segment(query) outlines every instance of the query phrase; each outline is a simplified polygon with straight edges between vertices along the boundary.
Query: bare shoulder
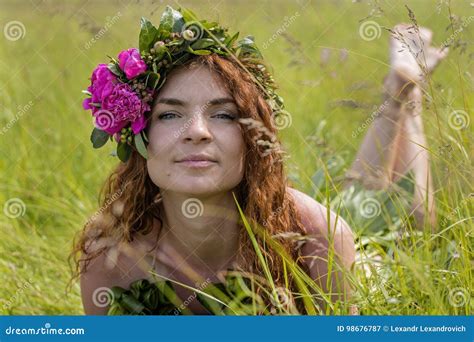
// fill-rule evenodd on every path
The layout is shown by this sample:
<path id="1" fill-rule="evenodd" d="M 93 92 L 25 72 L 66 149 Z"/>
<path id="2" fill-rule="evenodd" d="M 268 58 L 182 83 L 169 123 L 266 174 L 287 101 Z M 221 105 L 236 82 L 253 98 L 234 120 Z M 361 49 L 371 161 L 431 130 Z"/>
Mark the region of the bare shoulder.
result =
<path id="1" fill-rule="evenodd" d="M 136 278 L 145 277 L 145 273 L 141 272 L 137 266 L 137 256 L 126 252 L 131 249 L 113 245 L 103 251 L 90 261 L 81 274 L 80 279 L 81 296 L 85 313 L 87 315 L 102 315 L 106 314 L 112 298 L 111 289 L 114 285 L 128 288 L 131 282 Z M 97 241 L 90 243 L 87 249 L 90 254 L 94 253 L 101 247 Z"/>
<path id="2" fill-rule="evenodd" d="M 350 273 L 355 261 L 355 250 L 354 237 L 351 229 L 344 219 L 307 195 L 299 191 L 288 187 L 287 190 L 294 200 L 296 208 L 299 213 L 302 223 L 306 229 L 309 238 L 301 248 L 301 257 L 308 268 L 309 275 L 320 287 L 326 293 L 330 293 L 333 301 L 342 299 L 347 300 L 351 295 L 351 286 L 348 280 L 347 274 Z M 325 304 L 323 300 L 318 300 L 319 304 L 324 311 Z"/>
<path id="3" fill-rule="evenodd" d="M 328 251 L 332 245 L 336 254 L 347 268 L 351 267 L 355 257 L 354 236 L 352 230 L 342 217 L 332 211 L 306 194 L 293 188 L 288 187 L 287 191 L 293 198 L 303 224 L 311 238 L 302 248 L 303 254 L 309 256 L 316 256 L 327 259 Z"/>

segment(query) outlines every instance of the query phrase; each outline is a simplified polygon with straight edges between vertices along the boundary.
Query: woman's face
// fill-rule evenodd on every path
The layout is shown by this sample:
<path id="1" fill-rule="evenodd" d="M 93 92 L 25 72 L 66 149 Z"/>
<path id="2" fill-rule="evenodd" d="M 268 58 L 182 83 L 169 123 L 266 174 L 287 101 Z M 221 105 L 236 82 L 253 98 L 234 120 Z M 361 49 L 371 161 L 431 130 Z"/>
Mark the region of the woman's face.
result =
<path id="1" fill-rule="evenodd" d="M 204 196 L 232 190 L 239 184 L 243 177 L 245 148 L 241 127 L 238 122 L 239 113 L 231 95 L 227 92 L 219 79 L 204 66 L 197 66 L 190 69 L 183 68 L 171 73 L 155 101 L 149 125 L 148 138 L 149 138 L 147 168 L 151 179 L 160 189 L 192 195 Z"/>

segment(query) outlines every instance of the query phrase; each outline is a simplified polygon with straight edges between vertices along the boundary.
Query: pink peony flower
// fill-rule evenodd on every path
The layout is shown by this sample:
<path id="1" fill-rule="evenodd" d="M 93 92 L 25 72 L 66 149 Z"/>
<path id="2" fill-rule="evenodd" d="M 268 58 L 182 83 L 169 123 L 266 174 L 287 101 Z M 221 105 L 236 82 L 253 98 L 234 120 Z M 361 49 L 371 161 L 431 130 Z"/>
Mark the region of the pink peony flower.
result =
<path id="1" fill-rule="evenodd" d="M 107 97 L 113 90 L 114 86 L 117 82 L 116 76 L 108 69 L 107 64 L 99 64 L 93 72 L 91 79 L 91 85 L 86 89 L 93 95 L 89 98 L 86 98 L 83 102 L 83 108 L 87 110 L 87 109 L 91 109 L 93 114 L 99 109 L 90 103 L 102 103 L 103 99 Z"/>
<path id="2" fill-rule="evenodd" d="M 122 51 L 118 56 L 120 68 L 125 72 L 127 79 L 131 79 L 141 74 L 146 71 L 147 67 L 145 63 L 141 58 L 140 54 L 136 48 L 130 48 L 130 49 Z"/>
<path id="3" fill-rule="evenodd" d="M 122 83 L 117 83 L 114 87 L 110 94 L 103 99 L 101 110 L 96 111 L 95 116 L 97 126 L 111 135 L 118 133 L 119 131 L 130 123 L 134 134 L 138 134 L 146 125 L 146 119 L 144 113 L 150 110 L 150 106 L 146 103 L 144 103 L 128 84 Z"/>

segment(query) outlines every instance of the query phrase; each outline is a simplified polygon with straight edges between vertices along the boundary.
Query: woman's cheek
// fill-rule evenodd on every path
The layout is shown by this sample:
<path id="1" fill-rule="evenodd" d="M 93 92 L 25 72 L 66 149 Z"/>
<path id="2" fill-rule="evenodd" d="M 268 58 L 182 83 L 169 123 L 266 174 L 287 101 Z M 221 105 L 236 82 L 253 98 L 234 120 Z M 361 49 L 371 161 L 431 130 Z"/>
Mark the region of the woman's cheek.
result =
<path id="1" fill-rule="evenodd" d="M 175 147 L 177 139 L 174 135 L 172 131 L 163 129 L 160 127 L 155 126 L 150 129 L 148 137 L 149 141 L 148 148 L 148 153 L 155 156 L 160 156 L 166 153 L 169 149 Z"/>
<path id="2" fill-rule="evenodd" d="M 224 153 L 224 157 L 226 162 L 227 168 L 231 168 L 237 172 L 241 175 L 243 175 L 244 169 L 244 165 L 246 149 L 245 143 L 241 131 L 238 127 L 229 132 L 223 137 L 223 141 L 228 147 Z"/>
<path id="3" fill-rule="evenodd" d="M 148 135 L 149 142 L 147 147 L 147 151 L 150 157 L 155 158 L 153 157 L 158 157 L 160 150 L 159 152 L 158 146 L 160 146 L 160 143 L 153 131 L 152 130 L 149 136 Z"/>

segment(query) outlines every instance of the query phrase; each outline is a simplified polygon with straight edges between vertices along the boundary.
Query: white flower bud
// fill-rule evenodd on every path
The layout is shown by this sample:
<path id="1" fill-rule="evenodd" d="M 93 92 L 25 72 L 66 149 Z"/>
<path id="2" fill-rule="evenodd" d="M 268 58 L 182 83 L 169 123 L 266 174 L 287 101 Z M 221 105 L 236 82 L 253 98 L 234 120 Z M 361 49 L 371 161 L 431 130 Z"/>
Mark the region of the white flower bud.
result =
<path id="1" fill-rule="evenodd" d="M 185 40 L 189 40 L 188 41 L 193 39 L 194 37 L 194 32 L 191 30 L 185 30 L 182 35 Z"/>
<path id="2" fill-rule="evenodd" d="M 163 41 L 158 41 L 154 44 L 153 49 L 156 51 L 154 52 L 158 52 L 162 46 L 163 47 L 165 45 Z"/>

